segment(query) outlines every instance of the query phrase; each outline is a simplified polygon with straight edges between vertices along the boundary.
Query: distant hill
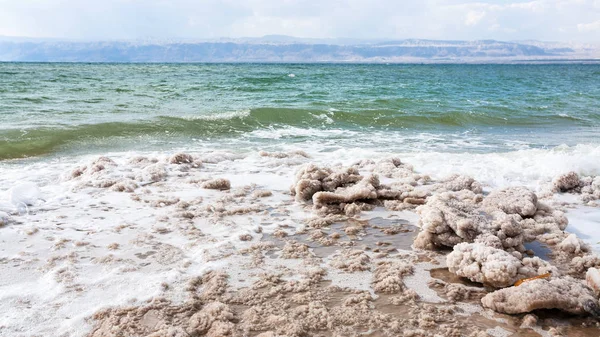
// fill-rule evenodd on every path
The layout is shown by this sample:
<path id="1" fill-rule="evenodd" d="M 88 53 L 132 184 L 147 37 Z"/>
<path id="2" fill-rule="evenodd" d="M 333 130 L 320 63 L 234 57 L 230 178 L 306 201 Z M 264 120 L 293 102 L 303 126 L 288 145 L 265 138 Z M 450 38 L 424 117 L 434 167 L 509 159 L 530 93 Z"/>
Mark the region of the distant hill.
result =
<path id="1" fill-rule="evenodd" d="M 234 39 L 167 41 L 150 40 L 140 41 L 102 41 L 88 42 L 0 37 L 0 61 L 45 62 L 364 62 L 383 63 L 406 62 L 488 62 L 492 63 L 503 62 L 534 61 L 579 60 L 600 59 L 600 46 L 585 44 L 571 44 L 533 41 L 505 42 L 492 40 L 470 41 L 445 41 L 410 39 L 402 40 L 308 39 L 274 35 L 258 38 L 244 38 Z"/>

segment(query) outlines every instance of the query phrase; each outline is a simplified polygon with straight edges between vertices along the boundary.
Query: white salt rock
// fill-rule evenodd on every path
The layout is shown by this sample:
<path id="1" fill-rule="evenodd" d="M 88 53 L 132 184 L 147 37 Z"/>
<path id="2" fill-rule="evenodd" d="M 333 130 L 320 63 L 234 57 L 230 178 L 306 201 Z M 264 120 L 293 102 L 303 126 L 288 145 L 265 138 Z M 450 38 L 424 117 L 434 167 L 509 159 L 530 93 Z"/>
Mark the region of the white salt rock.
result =
<path id="1" fill-rule="evenodd" d="M 10 199 L 11 203 L 17 206 L 22 205 L 30 206 L 35 205 L 37 201 L 41 199 L 41 192 L 37 185 L 33 183 L 29 182 L 25 182 L 15 186 L 9 191 L 10 195 Z"/>
<path id="2" fill-rule="evenodd" d="M 586 274 L 586 282 L 588 286 L 589 287 L 594 290 L 596 296 L 600 296 L 600 270 L 596 268 L 589 268 Z"/>
<path id="3" fill-rule="evenodd" d="M 563 251 L 569 253 L 580 253 L 583 251 L 587 251 L 585 244 L 580 239 L 579 240 L 575 234 L 570 234 L 557 246 Z"/>

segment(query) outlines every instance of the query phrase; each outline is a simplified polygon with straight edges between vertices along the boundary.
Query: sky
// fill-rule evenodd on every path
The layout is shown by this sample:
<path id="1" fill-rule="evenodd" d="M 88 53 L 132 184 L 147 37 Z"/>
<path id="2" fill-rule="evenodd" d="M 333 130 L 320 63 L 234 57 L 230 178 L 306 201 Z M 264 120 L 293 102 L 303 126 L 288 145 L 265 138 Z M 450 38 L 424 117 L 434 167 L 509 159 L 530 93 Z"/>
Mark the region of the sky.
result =
<path id="1" fill-rule="evenodd" d="M 450 0 L 219 0 L 0 0 L 0 36 L 9 36 L 88 40 L 183 39 L 207 39 L 225 37 L 256 37 L 273 34 L 312 38 L 400 39 L 411 38 L 453 40 L 478 40 L 482 39 L 593 42 L 600 42 L 600 0 L 468 1 Z"/>

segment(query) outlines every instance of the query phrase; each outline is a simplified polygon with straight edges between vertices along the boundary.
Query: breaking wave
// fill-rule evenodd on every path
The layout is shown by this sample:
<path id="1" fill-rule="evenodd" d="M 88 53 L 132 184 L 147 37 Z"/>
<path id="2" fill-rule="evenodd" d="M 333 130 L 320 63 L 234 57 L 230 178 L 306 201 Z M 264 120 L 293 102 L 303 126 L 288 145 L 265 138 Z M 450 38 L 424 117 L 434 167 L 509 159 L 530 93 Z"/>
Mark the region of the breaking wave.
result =
<path id="1" fill-rule="evenodd" d="M 276 108 L 267 107 L 248 110 L 207 115 L 189 116 L 160 116 L 144 120 L 121 122 L 108 122 L 92 124 L 50 126 L 21 129 L 10 129 L 0 130 L 0 160 L 36 156 L 51 153 L 71 143 L 92 143 L 99 140 L 116 139 L 131 141 L 142 137 L 149 138 L 179 137 L 183 138 L 224 137 L 234 137 L 253 132 L 267 132 L 284 128 L 361 131 L 384 131 L 403 130 L 442 131 L 468 129 L 547 127 L 587 127 L 595 125 L 597 121 L 558 115 L 534 116 L 509 116 L 509 114 L 496 114 L 453 112 L 410 114 L 399 112 L 395 110 L 367 110 L 355 112 L 293 108 Z"/>

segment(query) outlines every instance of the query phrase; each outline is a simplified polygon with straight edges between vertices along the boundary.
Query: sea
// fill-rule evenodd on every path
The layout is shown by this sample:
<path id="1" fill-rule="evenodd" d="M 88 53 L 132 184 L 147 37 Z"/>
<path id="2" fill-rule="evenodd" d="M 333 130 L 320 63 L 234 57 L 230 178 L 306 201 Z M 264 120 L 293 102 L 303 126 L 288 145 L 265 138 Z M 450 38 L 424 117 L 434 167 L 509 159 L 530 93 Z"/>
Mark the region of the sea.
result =
<path id="1" fill-rule="evenodd" d="M 90 262 L 68 265 L 45 265 L 47 257 L 69 249 L 80 250 L 84 256 L 122 255 L 122 261 L 134 260 L 138 250 L 126 250 L 135 234 L 118 239 L 121 250 L 107 252 L 105 248 L 114 241 L 114 225 L 124 222 L 141 233 L 155 227 L 165 215 L 153 208 L 149 211 L 123 193 L 78 188 L 71 178 L 74 167 L 84 167 L 102 155 L 133 171 L 132 159 L 144 156 L 166 162 L 175 153 L 188 153 L 202 159 L 206 178 L 226 177 L 235 188 L 246 184 L 273 191 L 272 205 L 290 202 L 289 190 L 299 166 L 309 163 L 326 166 L 395 157 L 413 166 L 415 171 L 438 179 L 454 174 L 469 175 L 481 183 L 485 193 L 500 187 L 523 185 L 539 193 L 548 189 L 555 177 L 573 171 L 583 176 L 600 176 L 600 64 L 194 64 L 7 63 L 0 63 L 0 211 L 11 215 L 19 226 L 0 227 L 0 260 L 14 264 L 0 264 L 0 312 L 6 313 L 0 322 L 7 336 L 45 335 L 84 336 L 90 329 L 89 316 L 108 305 L 136 303 L 155 294 L 161 283 L 185 279 L 173 269 L 155 269 L 125 274 Z M 177 247 L 189 247 L 183 253 L 195 272 L 217 265 L 196 247 L 216 251 L 257 226 L 253 219 L 241 220 L 223 230 L 208 226 L 201 229 L 216 239 L 189 246 L 187 239 L 156 235 Z M 581 204 L 577 195 L 564 194 L 553 198 L 566 204 L 570 230 L 600 253 L 600 207 Z M 187 182 L 176 180 L 187 173 L 173 169 L 168 188 L 151 185 L 145 191 L 191 200 L 198 197 Z M 56 275 L 64 275 L 64 267 L 85 290 L 77 294 Z M 15 202 L 21 193 L 36 199 L 33 206 Z M 301 224 L 292 214 L 283 220 L 290 229 Z M 91 246 L 74 246 L 73 242 L 92 241 Z M 218 196 L 202 191 L 204 199 Z M 297 215 L 302 211 L 289 206 Z"/>

